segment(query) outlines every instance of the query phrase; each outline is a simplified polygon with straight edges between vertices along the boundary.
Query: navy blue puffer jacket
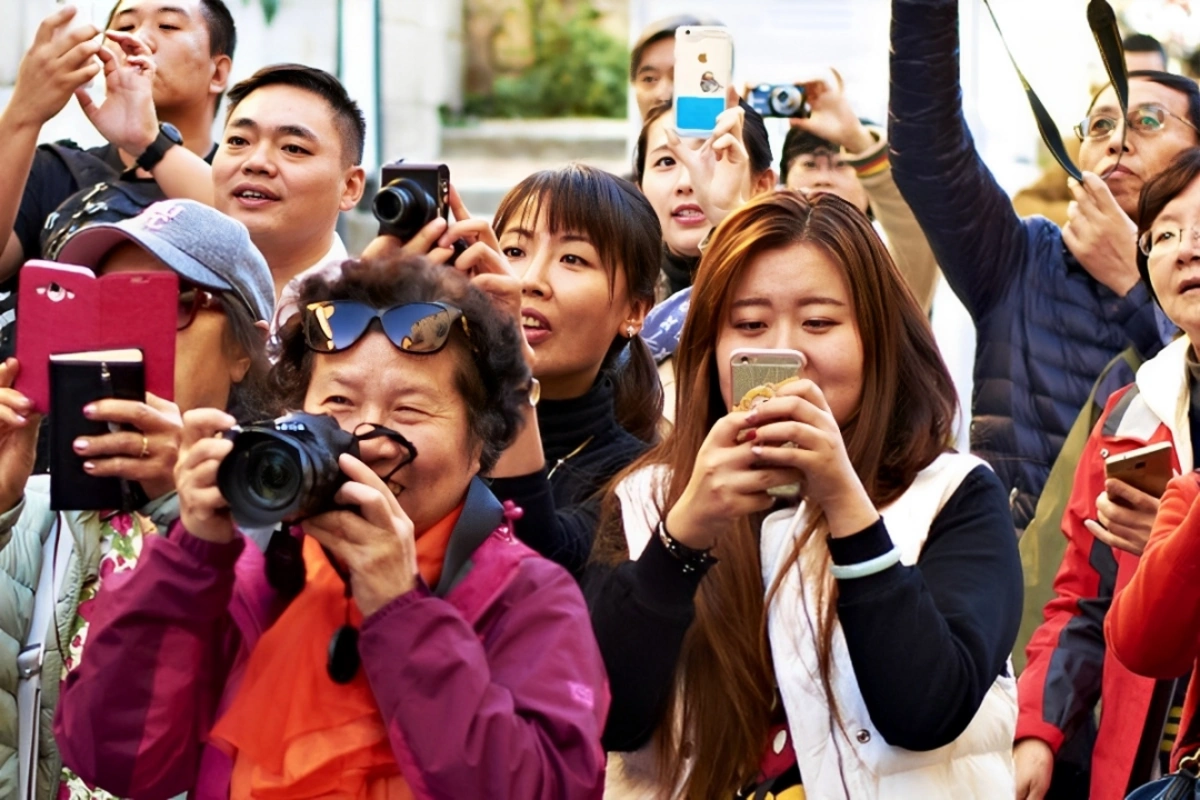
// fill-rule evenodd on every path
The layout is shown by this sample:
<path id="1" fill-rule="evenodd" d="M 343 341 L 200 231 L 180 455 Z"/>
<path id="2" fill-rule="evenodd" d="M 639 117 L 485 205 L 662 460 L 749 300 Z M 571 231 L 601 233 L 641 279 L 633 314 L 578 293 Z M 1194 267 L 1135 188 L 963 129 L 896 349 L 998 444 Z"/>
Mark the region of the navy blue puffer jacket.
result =
<path id="1" fill-rule="evenodd" d="M 1096 378 L 1111 359 L 1131 345 L 1146 359 L 1168 342 L 1173 330 L 1141 282 L 1122 298 L 1091 277 L 1065 247 L 1059 226 L 1041 217 L 1018 218 L 1009 199 L 978 156 L 963 115 L 958 62 L 958 0 L 893 0 L 889 136 L 893 177 L 925 233 L 948 282 L 971 314 L 977 329 L 971 432 L 972 451 L 989 461 L 1011 495 L 1015 526 L 1022 530 L 1030 520 L 1048 473 Z"/>

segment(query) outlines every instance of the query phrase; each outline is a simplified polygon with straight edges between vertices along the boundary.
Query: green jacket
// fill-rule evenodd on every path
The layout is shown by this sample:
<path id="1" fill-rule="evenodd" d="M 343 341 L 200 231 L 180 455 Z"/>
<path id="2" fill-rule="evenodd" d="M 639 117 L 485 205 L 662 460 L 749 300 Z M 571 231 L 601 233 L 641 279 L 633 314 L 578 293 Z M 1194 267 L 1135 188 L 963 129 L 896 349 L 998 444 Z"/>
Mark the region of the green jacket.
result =
<path id="1" fill-rule="evenodd" d="M 18 765 L 17 657 L 26 639 L 34 607 L 34 596 L 42 564 L 43 544 L 52 531 L 55 515 L 49 508 L 49 475 L 31 476 L 20 504 L 0 516 L 0 798 L 16 797 Z M 71 536 L 74 543 L 55 608 L 55 631 L 47 632 L 42 674 L 41 717 L 37 800 L 53 800 L 57 795 L 62 766 L 51 729 L 64 665 L 58 642 L 67 643 L 77 612 L 80 594 L 85 583 L 98 577 L 102 529 L 98 511 L 62 512 L 62 534 Z M 175 493 L 148 503 L 141 511 L 162 530 L 179 515 Z"/>

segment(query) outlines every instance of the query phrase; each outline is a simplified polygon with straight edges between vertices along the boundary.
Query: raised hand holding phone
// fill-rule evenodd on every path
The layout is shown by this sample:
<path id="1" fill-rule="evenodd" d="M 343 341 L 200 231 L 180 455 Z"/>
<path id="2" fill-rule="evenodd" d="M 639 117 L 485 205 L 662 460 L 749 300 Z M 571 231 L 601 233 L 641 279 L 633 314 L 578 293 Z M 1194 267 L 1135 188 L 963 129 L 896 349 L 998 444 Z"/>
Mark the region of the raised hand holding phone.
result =
<path id="1" fill-rule="evenodd" d="M 727 107 L 717 118 L 714 129 L 710 137 L 697 145 L 695 140 L 682 140 L 674 131 L 667 129 L 666 135 L 673 154 L 688 170 L 696 201 L 712 224 L 717 225 L 753 195 L 753 183 L 749 155 L 744 144 L 743 133 L 745 112 L 739 105 L 736 90 L 730 88 L 726 99 Z"/>
<path id="2" fill-rule="evenodd" d="M 748 413 L 745 422 L 756 428 L 752 451 L 757 464 L 765 468 L 796 470 L 804 476 L 804 499 L 820 506 L 824 512 L 831 536 L 837 538 L 854 535 L 878 521 L 879 515 L 857 475 L 848 455 L 840 428 L 821 390 L 811 379 L 803 378 L 781 386 L 777 394 Z"/>
<path id="3" fill-rule="evenodd" d="M 0 513 L 10 510 L 18 503 L 23 495 L 25 485 L 34 468 L 40 415 L 35 414 L 32 402 L 18 391 L 12 388 L 19 369 L 18 359 L 9 358 L 0 364 Z"/>
<path id="4" fill-rule="evenodd" d="M 717 126 L 718 117 L 725 109 L 724 99 L 732 84 L 733 40 L 727 28 L 717 26 L 682 26 L 675 31 L 674 105 L 676 117 L 676 128 L 680 136 L 705 138 L 713 134 Z"/>

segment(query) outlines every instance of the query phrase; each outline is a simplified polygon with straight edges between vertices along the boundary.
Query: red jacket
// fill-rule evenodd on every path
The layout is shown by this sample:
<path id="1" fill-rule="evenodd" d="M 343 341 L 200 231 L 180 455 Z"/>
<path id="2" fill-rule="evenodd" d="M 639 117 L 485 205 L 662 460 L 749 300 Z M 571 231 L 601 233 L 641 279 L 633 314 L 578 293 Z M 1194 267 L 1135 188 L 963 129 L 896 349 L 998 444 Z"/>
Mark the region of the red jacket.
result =
<path id="1" fill-rule="evenodd" d="M 1115 599 L 1105 624 L 1106 638 L 1113 653 L 1128 668 L 1141 675 L 1159 679 L 1170 679 L 1192 671 L 1185 700 L 1179 735 L 1172 753 L 1172 767 L 1176 769 L 1181 755 L 1195 753 L 1200 746 L 1200 734 L 1195 723 L 1200 690 L 1200 501 L 1200 475 L 1193 471 L 1172 480 L 1163 496 L 1150 538 L 1134 577 Z"/>
<path id="2" fill-rule="evenodd" d="M 1084 520 L 1096 519 L 1096 499 L 1105 489 L 1105 458 L 1163 440 L 1174 443 L 1174 469 L 1191 466 L 1192 458 L 1186 413 L 1185 357 L 1188 340 L 1180 338 L 1138 370 L 1136 385 L 1113 393 L 1083 451 L 1061 528 L 1069 543 L 1054 583 L 1056 596 L 1044 608 L 1044 620 L 1027 645 L 1027 665 L 1018 682 L 1019 712 L 1016 739 L 1035 738 L 1045 741 L 1056 753 L 1067 735 L 1079 727 L 1100 703 L 1101 717 L 1091 764 L 1091 800 L 1121 800 L 1132 775 L 1139 745 L 1145 732 L 1156 681 L 1136 675 L 1119 662 L 1105 647 L 1103 623 L 1114 596 L 1133 578 L 1139 558 L 1123 551 L 1115 551 L 1095 538 L 1084 526 Z"/>
<path id="3" fill-rule="evenodd" d="M 497 500 L 476 480 L 451 538 L 437 593 L 419 585 L 364 620 L 359 643 L 361 658 L 403 776 L 416 798 L 601 798 L 606 758 L 599 743 L 610 700 L 604 668 L 581 591 L 565 570 L 531 551 L 512 537 Z M 84 661 L 65 681 L 54 728 L 65 763 L 87 781 L 121 797 L 168 798 L 189 790 L 192 800 L 226 800 L 233 762 L 223 751 L 206 744 L 208 733 L 235 696 L 252 648 L 284 607 L 266 583 L 262 551 L 241 538 L 222 546 L 189 535 L 177 522 L 167 537 L 147 537 L 137 569 L 111 578 L 97 598 Z"/>

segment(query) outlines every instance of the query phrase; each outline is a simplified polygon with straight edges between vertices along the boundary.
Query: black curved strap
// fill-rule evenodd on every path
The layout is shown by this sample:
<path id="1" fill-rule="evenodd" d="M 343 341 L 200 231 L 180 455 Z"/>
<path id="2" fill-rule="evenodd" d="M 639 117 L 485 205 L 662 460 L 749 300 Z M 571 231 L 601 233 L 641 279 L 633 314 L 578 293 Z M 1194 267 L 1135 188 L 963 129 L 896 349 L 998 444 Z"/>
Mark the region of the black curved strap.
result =
<path id="1" fill-rule="evenodd" d="M 1125 65 L 1123 47 L 1115 14 L 1106 0 L 1090 0 L 1087 10 L 1087 18 L 1107 73 L 1117 95 L 1123 118 L 1128 115 L 1128 77 Z M 1021 82 L 1033 112 L 1041 137 L 1055 159 L 1071 177 L 1078 181 L 1082 181 L 1082 172 L 1072 161 L 1068 155 L 1060 132 L 1049 113 L 1019 67 L 1004 37 L 989 0 L 982 0 L 999 35 L 1003 46 Z"/>

